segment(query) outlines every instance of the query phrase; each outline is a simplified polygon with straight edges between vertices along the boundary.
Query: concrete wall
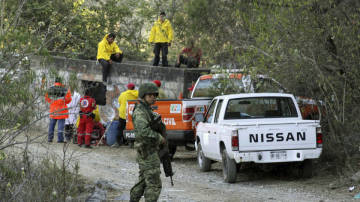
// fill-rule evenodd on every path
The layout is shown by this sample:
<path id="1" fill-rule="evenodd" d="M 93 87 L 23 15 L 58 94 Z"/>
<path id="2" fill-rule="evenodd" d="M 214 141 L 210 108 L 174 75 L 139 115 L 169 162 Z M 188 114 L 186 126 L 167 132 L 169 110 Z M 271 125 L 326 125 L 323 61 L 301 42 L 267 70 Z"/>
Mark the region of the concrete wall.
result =
<path id="1" fill-rule="evenodd" d="M 192 69 L 169 67 L 157 67 L 146 65 L 146 63 L 126 61 L 120 64 L 115 62 L 113 65 L 110 74 L 110 78 L 113 88 L 106 92 L 106 106 L 100 106 L 100 113 L 103 121 L 107 122 L 117 117 L 117 109 L 118 105 L 117 98 L 119 97 L 120 93 L 126 90 L 126 85 L 130 82 L 135 83 L 137 90 L 141 83 L 151 82 L 154 80 L 159 80 L 163 83 L 161 87 L 169 98 L 176 99 L 181 92 L 185 97 L 189 94 L 188 89 L 197 79 L 201 74 L 211 72 L 207 69 Z M 43 58 L 45 57 L 31 57 L 31 68 L 36 70 L 40 82 L 42 75 L 49 75 L 49 71 L 53 68 L 57 70 L 64 79 L 68 81 L 70 73 L 76 73 L 80 85 L 81 80 L 94 81 L 102 81 L 102 66 L 95 61 L 87 60 L 72 59 L 61 57 Z M 49 87 L 54 84 L 52 79 L 47 76 L 47 81 L 46 86 Z M 83 93 L 80 89 L 80 94 L 83 95 Z"/>
<path id="2" fill-rule="evenodd" d="M 110 75 L 110 80 L 112 84 L 118 87 L 120 91 L 126 90 L 126 84 L 133 82 L 138 88 L 140 84 L 153 81 L 154 80 L 159 80 L 163 83 L 161 87 L 169 98 L 177 98 L 181 92 L 184 95 L 188 95 L 188 88 L 191 87 L 192 82 L 195 82 L 202 73 L 208 73 L 209 69 L 193 69 L 169 67 L 156 67 L 137 62 L 126 61 L 120 64 L 118 63 L 113 63 Z M 31 67 L 40 69 L 45 67 L 45 69 L 55 68 L 61 72 L 76 72 L 79 80 L 102 81 L 102 68 L 100 64 L 95 61 L 72 59 L 61 57 L 54 57 L 46 60 L 42 57 L 34 57 L 31 61 Z"/>

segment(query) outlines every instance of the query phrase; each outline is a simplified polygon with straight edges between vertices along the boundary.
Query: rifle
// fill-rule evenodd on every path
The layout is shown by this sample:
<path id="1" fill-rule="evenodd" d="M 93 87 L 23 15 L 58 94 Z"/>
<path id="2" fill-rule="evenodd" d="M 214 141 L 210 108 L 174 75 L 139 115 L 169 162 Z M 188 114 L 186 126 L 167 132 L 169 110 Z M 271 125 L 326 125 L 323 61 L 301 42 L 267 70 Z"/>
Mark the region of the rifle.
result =
<path id="1" fill-rule="evenodd" d="M 172 168 L 171 161 L 169 154 L 169 151 L 167 142 L 164 144 L 160 145 L 159 157 L 161 162 L 163 165 L 164 172 L 166 177 L 170 177 L 172 186 L 174 185 L 173 182 L 172 176 L 174 175 Z M 162 123 L 160 114 L 155 113 L 157 114 L 154 113 L 155 116 L 153 118 L 150 124 L 150 127 L 154 130 L 158 132 L 162 135 L 162 137 L 166 139 L 167 134 L 166 133 L 166 128 L 164 124 Z"/>

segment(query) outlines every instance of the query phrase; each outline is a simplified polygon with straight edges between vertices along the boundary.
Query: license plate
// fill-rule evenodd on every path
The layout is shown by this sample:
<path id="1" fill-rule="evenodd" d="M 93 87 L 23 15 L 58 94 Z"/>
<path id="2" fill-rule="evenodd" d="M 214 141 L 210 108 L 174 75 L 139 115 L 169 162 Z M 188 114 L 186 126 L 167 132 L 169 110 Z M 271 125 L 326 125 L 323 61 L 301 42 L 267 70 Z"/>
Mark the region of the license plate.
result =
<path id="1" fill-rule="evenodd" d="M 272 151 L 271 153 L 270 151 L 270 156 L 272 160 L 285 160 L 287 159 L 287 155 L 286 151 Z"/>
<path id="2" fill-rule="evenodd" d="M 126 132 L 125 135 L 126 139 L 135 139 L 135 135 L 134 132 Z"/>

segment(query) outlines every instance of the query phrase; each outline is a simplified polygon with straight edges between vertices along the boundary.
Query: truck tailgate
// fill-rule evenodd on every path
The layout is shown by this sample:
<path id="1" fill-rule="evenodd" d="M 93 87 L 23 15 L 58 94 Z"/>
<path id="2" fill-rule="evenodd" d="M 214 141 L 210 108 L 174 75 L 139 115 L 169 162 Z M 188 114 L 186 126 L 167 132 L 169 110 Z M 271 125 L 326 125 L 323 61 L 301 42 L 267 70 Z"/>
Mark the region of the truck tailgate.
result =
<path id="1" fill-rule="evenodd" d="M 158 101 L 152 106 L 155 112 L 156 112 L 160 114 L 165 125 L 167 130 L 182 130 L 186 129 L 188 130 L 192 130 L 192 123 L 190 122 L 183 122 L 182 117 L 182 101 L 180 100 L 160 100 L 162 101 Z M 126 130 L 133 130 L 132 117 L 132 111 L 134 108 L 136 101 L 130 100 L 132 101 L 128 101 L 128 105 L 127 112 L 128 116 L 127 121 Z"/>
<path id="2" fill-rule="evenodd" d="M 269 150 L 302 149 L 309 149 L 316 148 L 316 125 L 312 123 L 276 123 L 272 124 L 259 124 L 240 127 L 238 128 L 239 140 L 239 151 L 260 151 Z"/>

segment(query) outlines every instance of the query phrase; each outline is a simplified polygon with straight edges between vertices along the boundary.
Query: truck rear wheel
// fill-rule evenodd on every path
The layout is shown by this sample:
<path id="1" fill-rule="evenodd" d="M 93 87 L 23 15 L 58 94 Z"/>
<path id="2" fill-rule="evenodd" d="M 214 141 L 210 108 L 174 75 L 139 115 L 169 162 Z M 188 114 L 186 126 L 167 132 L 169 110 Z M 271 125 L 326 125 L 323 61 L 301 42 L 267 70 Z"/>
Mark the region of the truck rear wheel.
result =
<path id="1" fill-rule="evenodd" d="M 229 158 L 229 155 L 228 157 L 225 147 L 222 151 L 222 165 L 223 171 L 224 181 L 228 183 L 233 183 L 236 181 L 237 173 L 237 168 L 235 160 Z"/>
<path id="2" fill-rule="evenodd" d="M 209 171 L 211 168 L 211 160 L 205 157 L 202 150 L 201 144 L 198 145 L 197 158 L 200 169 L 200 171 L 205 172 Z"/>

